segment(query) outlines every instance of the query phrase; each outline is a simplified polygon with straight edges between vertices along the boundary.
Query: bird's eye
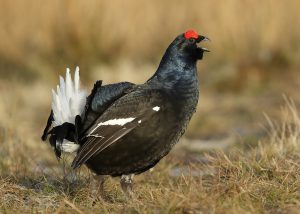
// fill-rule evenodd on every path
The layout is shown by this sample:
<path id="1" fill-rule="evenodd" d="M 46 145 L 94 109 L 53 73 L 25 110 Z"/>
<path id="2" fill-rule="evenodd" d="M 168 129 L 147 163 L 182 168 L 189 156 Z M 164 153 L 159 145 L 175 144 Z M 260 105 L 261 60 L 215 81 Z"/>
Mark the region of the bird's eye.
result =
<path id="1" fill-rule="evenodd" d="M 189 41 L 189 43 L 194 44 L 196 40 L 194 38 L 190 38 Z"/>

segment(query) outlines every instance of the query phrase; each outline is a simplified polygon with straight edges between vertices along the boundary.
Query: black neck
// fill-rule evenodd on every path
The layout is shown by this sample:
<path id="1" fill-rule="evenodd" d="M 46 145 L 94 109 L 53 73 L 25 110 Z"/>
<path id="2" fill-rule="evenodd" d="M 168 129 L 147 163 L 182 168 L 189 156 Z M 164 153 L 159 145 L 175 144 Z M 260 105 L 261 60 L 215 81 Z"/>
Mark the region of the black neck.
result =
<path id="1" fill-rule="evenodd" d="M 164 55 L 156 72 L 147 82 L 152 85 L 156 85 L 163 88 L 173 90 L 177 88 L 186 87 L 190 85 L 191 87 L 195 87 L 198 83 L 197 75 L 196 60 L 192 59 L 188 56 L 178 54 L 177 52 L 173 50 L 169 47 Z"/>

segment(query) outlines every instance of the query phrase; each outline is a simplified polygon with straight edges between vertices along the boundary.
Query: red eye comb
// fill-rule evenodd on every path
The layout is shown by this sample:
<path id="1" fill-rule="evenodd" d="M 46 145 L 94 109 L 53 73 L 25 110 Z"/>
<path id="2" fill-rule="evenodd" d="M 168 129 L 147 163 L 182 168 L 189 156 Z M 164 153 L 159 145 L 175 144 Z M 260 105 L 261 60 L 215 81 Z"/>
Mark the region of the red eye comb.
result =
<path id="1" fill-rule="evenodd" d="M 192 38 L 197 39 L 199 37 L 197 33 L 193 30 L 189 30 L 185 32 L 184 35 L 185 38 L 188 39 Z"/>

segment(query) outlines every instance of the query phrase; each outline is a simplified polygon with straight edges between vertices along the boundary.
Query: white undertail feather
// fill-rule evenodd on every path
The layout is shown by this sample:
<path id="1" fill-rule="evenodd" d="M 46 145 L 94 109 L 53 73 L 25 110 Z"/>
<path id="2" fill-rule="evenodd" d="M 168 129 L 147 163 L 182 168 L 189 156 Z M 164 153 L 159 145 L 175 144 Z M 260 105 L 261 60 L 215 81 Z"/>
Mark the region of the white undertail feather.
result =
<path id="1" fill-rule="evenodd" d="M 72 79 L 69 68 L 66 69 L 66 75 L 65 79 L 60 76 L 60 83 L 57 87 L 56 91 L 52 90 L 53 99 L 52 97 L 52 107 L 54 118 L 53 126 L 61 125 L 66 122 L 75 124 L 75 117 L 78 115 L 83 116 L 85 104 L 86 104 L 86 99 L 87 95 L 86 91 L 80 89 L 79 67 L 77 66 L 75 70 L 74 81 Z"/>
<path id="2" fill-rule="evenodd" d="M 61 145 L 57 143 L 58 144 L 56 146 L 60 147 L 61 151 L 68 153 L 72 153 L 77 151 L 79 149 L 80 145 L 78 144 L 76 144 L 67 140 L 63 140 L 63 143 Z"/>

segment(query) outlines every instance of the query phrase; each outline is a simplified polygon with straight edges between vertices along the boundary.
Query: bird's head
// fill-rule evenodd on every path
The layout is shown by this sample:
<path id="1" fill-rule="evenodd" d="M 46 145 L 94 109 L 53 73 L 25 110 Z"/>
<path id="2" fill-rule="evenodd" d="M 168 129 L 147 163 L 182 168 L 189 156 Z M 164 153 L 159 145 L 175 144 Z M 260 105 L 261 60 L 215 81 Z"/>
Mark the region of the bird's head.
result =
<path id="1" fill-rule="evenodd" d="M 198 44 L 204 41 L 210 41 L 207 37 L 199 35 L 193 30 L 189 30 L 184 33 L 179 35 L 175 39 L 169 46 L 164 54 L 157 70 L 155 73 L 148 81 L 149 82 L 158 80 L 163 83 L 170 88 L 180 80 L 186 83 L 185 79 L 186 80 L 190 80 L 195 78 L 196 71 L 196 64 L 197 60 L 202 60 L 204 52 L 209 52 L 209 50 L 203 47 L 198 46 Z"/>
<path id="2" fill-rule="evenodd" d="M 203 47 L 198 46 L 199 43 L 205 41 L 209 41 L 209 38 L 198 34 L 195 30 L 189 30 L 184 33 L 176 37 L 169 47 L 171 52 L 175 52 L 181 56 L 183 56 L 191 59 L 192 60 L 201 60 L 203 57 L 203 53 L 205 52 L 209 52 L 209 50 Z"/>

